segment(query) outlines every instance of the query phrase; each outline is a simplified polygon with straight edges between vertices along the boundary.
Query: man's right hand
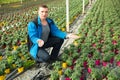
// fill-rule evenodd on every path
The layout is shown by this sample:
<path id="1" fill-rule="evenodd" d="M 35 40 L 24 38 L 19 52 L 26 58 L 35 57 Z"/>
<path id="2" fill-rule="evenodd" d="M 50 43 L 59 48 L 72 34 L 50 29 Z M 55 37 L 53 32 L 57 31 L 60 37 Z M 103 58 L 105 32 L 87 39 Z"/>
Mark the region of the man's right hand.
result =
<path id="1" fill-rule="evenodd" d="M 44 41 L 40 39 L 38 41 L 38 46 L 41 47 L 44 45 Z"/>

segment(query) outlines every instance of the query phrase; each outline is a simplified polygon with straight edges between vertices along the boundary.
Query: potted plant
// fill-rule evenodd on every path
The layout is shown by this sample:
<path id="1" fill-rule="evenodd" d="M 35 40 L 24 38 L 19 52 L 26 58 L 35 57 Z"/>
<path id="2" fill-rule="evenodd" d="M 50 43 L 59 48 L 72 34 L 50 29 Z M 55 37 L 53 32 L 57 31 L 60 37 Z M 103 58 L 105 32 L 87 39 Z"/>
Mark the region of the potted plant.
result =
<path id="1" fill-rule="evenodd" d="M 0 54 L 0 62 L 3 58 L 2 52 L 1 51 Z"/>
<path id="2" fill-rule="evenodd" d="M 57 70 L 52 71 L 50 72 L 51 76 L 50 74 L 50 80 L 59 80 L 59 75 Z"/>
<path id="3" fill-rule="evenodd" d="M 0 80 L 4 80 L 5 78 L 5 73 L 4 72 L 5 68 L 5 64 L 3 59 L 1 62 L 0 60 L 0 65 L 1 63 L 0 68 Z"/>
<path id="4" fill-rule="evenodd" d="M 95 51 L 93 54 L 93 58 L 95 61 L 95 65 L 98 66 L 100 65 L 102 57 L 101 53 L 99 51 Z"/>
<path id="5" fill-rule="evenodd" d="M 106 77 L 107 75 L 111 70 L 111 68 L 107 65 L 108 66 L 104 67 L 101 68 L 102 76 L 103 80 L 104 79 L 108 78 Z"/>
<path id="6" fill-rule="evenodd" d="M 98 68 L 92 68 L 91 74 L 90 75 L 90 79 L 93 80 L 102 80 L 102 74 L 100 69 Z"/>
<path id="7" fill-rule="evenodd" d="M 53 68 L 53 69 L 58 71 L 58 70 L 62 69 L 62 65 L 61 67 L 62 62 L 56 61 L 56 62 L 52 64 Z"/>
<path id="8" fill-rule="evenodd" d="M 114 56 L 114 53 L 111 51 L 107 51 L 109 52 L 105 52 L 103 56 L 103 60 L 102 65 L 105 66 L 106 66 L 109 61 L 110 63 L 111 58 L 115 57 Z"/>
<path id="9" fill-rule="evenodd" d="M 21 58 L 18 58 L 15 63 L 18 69 L 17 68 L 18 72 L 19 73 L 20 73 L 24 71 L 23 62 L 23 60 L 19 59 Z"/>
<path id="10" fill-rule="evenodd" d="M 69 77 L 69 80 L 72 74 L 72 70 L 70 68 L 66 68 L 68 69 L 65 69 L 64 74 L 66 79 L 68 80 Z"/>
<path id="11" fill-rule="evenodd" d="M 66 60 L 66 62 L 68 66 L 72 66 L 73 62 L 73 58 L 71 56 L 67 58 L 69 59 Z"/>
<path id="12" fill-rule="evenodd" d="M 114 68 L 109 72 L 107 76 L 108 80 L 119 80 L 120 78 L 119 74 L 120 76 L 120 68 L 119 67 L 115 67 L 117 68 Z"/>
<path id="13" fill-rule="evenodd" d="M 116 65 L 120 67 L 120 54 L 118 54 L 113 58 L 115 58 L 116 64 Z"/>

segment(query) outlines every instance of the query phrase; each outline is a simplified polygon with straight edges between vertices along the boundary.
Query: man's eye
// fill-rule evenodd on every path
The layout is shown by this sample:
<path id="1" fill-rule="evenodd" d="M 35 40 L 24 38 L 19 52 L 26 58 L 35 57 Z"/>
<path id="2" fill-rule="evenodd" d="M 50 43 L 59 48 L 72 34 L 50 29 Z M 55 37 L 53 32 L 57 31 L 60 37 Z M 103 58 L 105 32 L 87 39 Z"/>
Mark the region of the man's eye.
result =
<path id="1" fill-rule="evenodd" d="M 48 13 L 48 11 L 44 12 L 47 13 Z"/>

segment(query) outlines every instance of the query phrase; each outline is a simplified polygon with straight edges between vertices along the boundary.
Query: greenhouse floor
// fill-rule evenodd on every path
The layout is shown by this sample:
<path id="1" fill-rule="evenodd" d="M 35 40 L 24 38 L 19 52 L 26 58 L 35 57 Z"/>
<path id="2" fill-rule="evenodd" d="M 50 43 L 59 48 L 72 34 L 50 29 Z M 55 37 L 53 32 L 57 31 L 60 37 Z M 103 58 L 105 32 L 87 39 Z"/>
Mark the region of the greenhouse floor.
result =
<path id="1" fill-rule="evenodd" d="M 12 80 L 32 80 L 33 77 L 40 71 L 44 73 L 49 74 L 49 72 L 50 70 L 44 67 L 44 66 L 40 68 L 36 68 L 34 65 L 33 67 L 27 70 Z M 93 3 L 92 1 L 92 4 L 87 6 L 85 9 L 85 12 L 87 12 L 81 15 L 74 21 L 72 25 L 70 25 L 70 32 L 76 33 L 77 34 L 79 28 L 83 20 L 89 12 L 89 11 L 92 7 L 92 5 L 96 2 Z M 75 40 L 73 39 L 66 39 L 61 49 L 60 54 L 62 54 L 62 52 L 65 47 L 69 47 L 69 43 L 70 44 Z M 48 80 L 50 79 L 45 79 Z"/>

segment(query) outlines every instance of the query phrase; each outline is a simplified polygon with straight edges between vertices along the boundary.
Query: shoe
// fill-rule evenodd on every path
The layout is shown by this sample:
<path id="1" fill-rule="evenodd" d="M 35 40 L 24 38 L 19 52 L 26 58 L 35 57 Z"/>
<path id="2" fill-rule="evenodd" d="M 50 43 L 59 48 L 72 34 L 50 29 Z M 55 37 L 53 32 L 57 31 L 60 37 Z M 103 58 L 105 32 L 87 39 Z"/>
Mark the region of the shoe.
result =
<path id="1" fill-rule="evenodd" d="M 37 68 L 47 67 L 49 64 L 44 62 L 40 62 L 39 64 L 37 61 L 36 65 L 36 69 Z"/>
<path id="2" fill-rule="evenodd" d="M 58 58 L 50 59 L 51 62 L 60 61 L 64 61 L 62 59 L 57 57 Z"/>

